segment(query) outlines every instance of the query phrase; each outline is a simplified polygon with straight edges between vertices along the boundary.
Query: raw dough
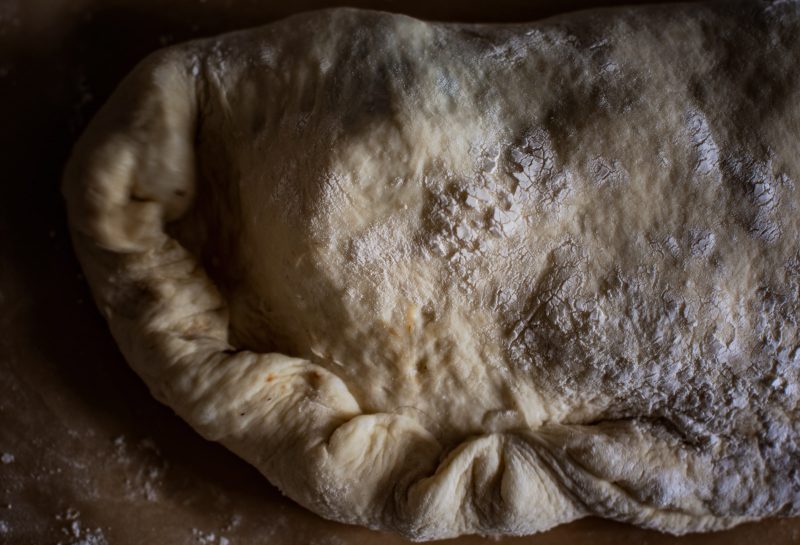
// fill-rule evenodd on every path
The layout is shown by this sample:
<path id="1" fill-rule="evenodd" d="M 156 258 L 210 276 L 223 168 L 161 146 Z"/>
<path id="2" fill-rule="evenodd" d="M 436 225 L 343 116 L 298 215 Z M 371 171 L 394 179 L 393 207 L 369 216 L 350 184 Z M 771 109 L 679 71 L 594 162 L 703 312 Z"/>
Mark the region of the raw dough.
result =
<path id="1" fill-rule="evenodd" d="M 127 78 L 81 139 L 68 168 L 64 187 L 75 246 L 100 308 L 126 358 L 157 396 L 206 437 L 222 443 L 253 464 L 286 494 L 326 518 L 396 531 L 419 541 L 463 534 L 527 534 L 591 514 L 676 533 L 718 529 L 759 517 L 797 514 L 800 503 L 798 444 L 800 255 L 798 245 L 800 7 L 796 1 L 636 8 L 579 13 L 525 25 L 433 24 L 398 15 L 346 9 L 302 14 L 265 27 L 168 48 L 148 58 Z"/>

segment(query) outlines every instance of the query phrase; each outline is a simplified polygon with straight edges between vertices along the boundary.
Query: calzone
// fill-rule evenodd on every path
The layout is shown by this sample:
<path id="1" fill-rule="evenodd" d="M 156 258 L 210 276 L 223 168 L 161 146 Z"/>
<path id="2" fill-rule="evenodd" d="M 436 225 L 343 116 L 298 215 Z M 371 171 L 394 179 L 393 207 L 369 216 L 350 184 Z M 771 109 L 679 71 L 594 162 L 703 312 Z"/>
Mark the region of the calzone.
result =
<path id="1" fill-rule="evenodd" d="M 716 530 L 761 517 L 796 514 L 800 508 L 800 330 L 800 78 L 800 3 L 782 1 L 631 8 L 576 13 L 529 24 L 484 25 L 431 23 L 388 13 L 339 9 L 297 15 L 267 26 L 170 47 L 147 58 L 126 78 L 76 145 L 63 186 L 76 250 L 100 310 L 125 357 L 155 395 L 209 440 L 218 441 L 255 466 L 286 495 L 324 517 L 428 540 L 466 533 L 527 535 L 589 514 L 675 533 Z"/>

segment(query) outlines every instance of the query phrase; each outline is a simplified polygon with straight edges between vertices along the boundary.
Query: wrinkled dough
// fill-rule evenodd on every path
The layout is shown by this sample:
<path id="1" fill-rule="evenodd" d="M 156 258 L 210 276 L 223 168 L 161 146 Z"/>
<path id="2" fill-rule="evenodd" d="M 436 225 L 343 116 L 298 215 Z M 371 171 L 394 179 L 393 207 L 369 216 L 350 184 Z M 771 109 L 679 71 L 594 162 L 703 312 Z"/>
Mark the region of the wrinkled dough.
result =
<path id="1" fill-rule="evenodd" d="M 261 28 L 173 47 L 150 56 L 126 79 L 83 136 L 69 162 L 64 185 L 74 243 L 97 303 L 128 362 L 159 398 L 207 438 L 220 442 L 250 462 L 291 498 L 327 518 L 395 531 L 420 541 L 464 534 L 528 534 L 591 514 L 676 533 L 724 528 L 748 519 L 797 513 L 798 302 L 800 295 L 797 201 L 798 86 L 793 75 L 800 56 L 798 3 L 784 1 L 760 4 L 635 8 L 573 14 L 532 24 L 495 26 L 424 23 L 404 16 L 345 9 L 304 14 Z"/>

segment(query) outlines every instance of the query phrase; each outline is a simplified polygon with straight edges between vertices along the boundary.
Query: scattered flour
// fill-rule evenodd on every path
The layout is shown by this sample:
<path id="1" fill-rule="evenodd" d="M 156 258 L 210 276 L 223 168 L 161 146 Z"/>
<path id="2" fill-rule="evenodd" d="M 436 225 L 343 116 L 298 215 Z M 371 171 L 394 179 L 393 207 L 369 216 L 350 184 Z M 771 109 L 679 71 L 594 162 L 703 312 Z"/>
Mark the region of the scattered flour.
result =
<path id="1" fill-rule="evenodd" d="M 229 539 L 213 532 L 206 533 L 201 530 L 193 527 L 191 531 L 192 532 L 193 542 L 198 545 L 230 545 L 231 543 Z"/>
<path id="2" fill-rule="evenodd" d="M 80 518 L 80 512 L 71 508 L 62 514 L 56 515 L 56 520 L 62 522 L 61 533 L 67 538 L 64 540 L 60 540 L 57 545 L 108 545 L 108 542 L 103 533 L 101 528 L 85 528 Z"/>
<path id="3" fill-rule="evenodd" d="M 115 452 L 114 457 L 115 461 L 123 467 L 126 476 L 125 483 L 129 497 L 142 497 L 148 501 L 155 501 L 159 499 L 163 478 L 168 468 L 168 463 L 161 456 L 160 451 L 152 439 L 146 438 L 136 443 L 131 443 L 123 436 L 119 436 L 114 441 Z"/>

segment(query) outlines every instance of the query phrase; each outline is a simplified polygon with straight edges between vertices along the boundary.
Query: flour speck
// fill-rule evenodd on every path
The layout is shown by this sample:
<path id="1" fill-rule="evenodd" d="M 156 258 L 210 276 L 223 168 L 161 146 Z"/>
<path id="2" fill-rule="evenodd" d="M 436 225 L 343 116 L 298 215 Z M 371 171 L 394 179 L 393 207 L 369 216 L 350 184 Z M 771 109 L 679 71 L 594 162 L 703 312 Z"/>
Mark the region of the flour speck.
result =
<path id="1" fill-rule="evenodd" d="M 231 545 L 230 539 L 212 532 L 204 532 L 197 528 L 192 528 L 191 533 L 192 533 L 193 543 L 200 545 Z"/>
<path id="2" fill-rule="evenodd" d="M 69 508 L 63 513 L 55 516 L 55 518 L 62 523 L 61 532 L 66 538 L 59 541 L 57 545 L 108 545 L 108 541 L 105 537 L 101 528 L 86 528 L 80 518 L 80 512 L 73 508 Z"/>

